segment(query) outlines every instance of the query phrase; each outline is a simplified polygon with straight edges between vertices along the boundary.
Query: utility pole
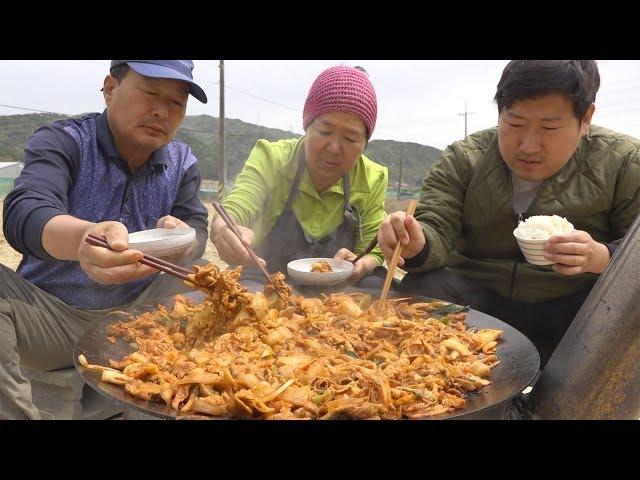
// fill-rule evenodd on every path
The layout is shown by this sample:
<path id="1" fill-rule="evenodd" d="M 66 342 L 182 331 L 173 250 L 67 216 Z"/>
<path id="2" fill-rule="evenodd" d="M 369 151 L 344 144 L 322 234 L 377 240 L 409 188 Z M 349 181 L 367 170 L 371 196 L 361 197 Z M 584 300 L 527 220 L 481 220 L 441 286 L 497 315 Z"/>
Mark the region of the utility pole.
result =
<path id="1" fill-rule="evenodd" d="M 226 169 L 225 148 L 224 125 L 225 114 L 224 103 L 224 60 L 220 60 L 219 69 L 219 93 L 220 97 L 219 104 L 219 144 L 218 167 L 219 186 L 218 195 L 218 201 L 221 203 L 224 198 L 226 181 Z"/>
<path id="2" fill-rule="evenodd" d="M 467 112 L 467 103 L 465 100 L 465 109 L 464 113 L 458 113 L 458 115 L 464 116 L 464 138 L 468 137 L 467 136 L 467 117 L 470 115 L 476 113 L 474 112 Z"/>
<path id="3" fill-rule="evenodd" d="M 403 154 L 403 145 L 401 145 L 400 162 L 399 174 L 398 183 L 398 187 L 397 198 L 399 201 L 401 194 L 401 182 L 402 174 Z"/>

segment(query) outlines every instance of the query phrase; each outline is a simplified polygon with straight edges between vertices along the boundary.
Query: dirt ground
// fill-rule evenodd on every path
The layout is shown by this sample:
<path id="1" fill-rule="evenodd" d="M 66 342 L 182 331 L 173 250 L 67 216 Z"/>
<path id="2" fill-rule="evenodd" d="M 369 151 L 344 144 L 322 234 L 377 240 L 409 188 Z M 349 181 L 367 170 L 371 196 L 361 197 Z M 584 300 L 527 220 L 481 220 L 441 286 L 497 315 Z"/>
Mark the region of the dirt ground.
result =
<path id="1" fill-rule="evenodd" d="M 22 258 L 22 255 L 13 249 L 7 242 L 3 234 L 2 225 L 2 216 L 0 216 L 0 263 L 5 265 L 14 270 L 16 269 L 18 265 Z M 3 197 L 0 201 L 4 201 Z"/>
<path id="2" fill-rule="evenodd" d="M 22 258 L 22 255 L 13 249 L 6 241 L 2 232 L 2 219 L 0 215 L 0 262 L 12 269 L 15 270 Z M 226 268 L 227 264 L 220 259 L 215 248 L 211 242 L 207 242 L 207 244 L 204 257 L 214 262 L 222 268 Z M 389 200 L 386 206 L 388 213 L 398 210 L 405 209 L 409 200 Z M 214 210 L 210 203 L 207 207 L 209 212 L 209 222 L 212 219 Z M 402 278 L 405 272 L 397 268 L 395 274 L 396 278 Z M 1 203 L 4 199 L 0 198 Z"/>

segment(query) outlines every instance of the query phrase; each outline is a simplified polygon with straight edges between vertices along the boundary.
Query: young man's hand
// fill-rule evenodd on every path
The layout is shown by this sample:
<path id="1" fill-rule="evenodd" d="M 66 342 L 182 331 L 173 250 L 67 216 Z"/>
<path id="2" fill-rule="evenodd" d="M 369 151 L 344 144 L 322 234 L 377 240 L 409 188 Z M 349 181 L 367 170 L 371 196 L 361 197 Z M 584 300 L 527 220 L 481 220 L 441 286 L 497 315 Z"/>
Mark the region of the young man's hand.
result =
<path id="1" fill-rule="evenodd" d="M 101 284 L 120 284 L 139 279 L 158 272 L 158 270 L 137 262 L 142 258 L 142 251 L 128 249 L 128 231 L 122 223 L 113 221 L 108 221 L 90 225 L 87 229 L 80 243 L 77 254 L 80 265 L 90 278 Z M 105 237 L 107 242 L 114 251 L 86 243 L 85 238 L 90 233 Z"/>
<path id="2" fill-rule="evenodd" d="M 558 262 L 552 266 L 556 272 L 567 275 L 572 275 L 582 273 L 592 273 L 601 274 L 609 262 L 610 258 L 610 253 L 608 248 L 604 244 L 597 242 L 585 231 L 576 230 L 568 234 L 552 236 L 543 248 L 545 252 L 544 257 L 548 260 Z"/>
<path id="3" fill-rule="evenodd" d="M 424 248 L 426 241 L 423 231 L 418 222 L 413 216 L 409 215 L 402 211 L 397 211 L 385 217 L 378 231 L 378 243 L 385 258 L 388 264 L 393 256 L 393 253 L 398 241 L 404 246 L 397 264 L 399 267 L 404 265 L 404 259 L 409 259 L 417 255 Z"/>

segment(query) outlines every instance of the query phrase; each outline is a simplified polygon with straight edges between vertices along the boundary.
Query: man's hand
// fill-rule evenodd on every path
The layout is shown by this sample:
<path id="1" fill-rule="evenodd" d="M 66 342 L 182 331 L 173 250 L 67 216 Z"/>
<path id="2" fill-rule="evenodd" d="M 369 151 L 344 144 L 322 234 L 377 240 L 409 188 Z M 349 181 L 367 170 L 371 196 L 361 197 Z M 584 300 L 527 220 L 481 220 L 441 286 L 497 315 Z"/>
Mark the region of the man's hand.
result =
<path id="1" fill-rule="evenodd" d="M 553 265 L 553 270 L 559 273 L 567 275 L 572 275 L 582 273 L 592 273 L 601 274 L 609 262 L 610 258 L 610 253 L 608 249 L 605 245 L 593 240 L 588 232 L 577 230 L 568 234 L 553 236 L 549 240 L 544 246 L 544 256 L 547 260 L 559 262 Z"/>
<path id="2" fill-rule="evenodd" d="M 254 233 L 251 229 L 241 226 L 237 226 L 242 236 L 243 243 L 238 238 L 227 226 L 221 217 L 217 217 L 214 221 L 211 228 L 210 239 L 215 246 L 221 259 L 231 265 L 240 265 L 255 266 L 255 263 L 244 247 L 243 242 L 248 245 L 252 244 L 254 237 Z M 257 258 L 264 268 L 266 266 L 265 259 Z"/>
<path id="3" fill-rule="evenodd" d="M 156 228 L 165 228 L 170 229 L 179 227 L 186 228 L 190 227 L 185 222 L 177 218 L 170 215 L 165 216 L 160 218 L 157 222 Z"/>
<path id="4" fill-rule="evenodd" d="M 350 284 L 354 284 L 370 273 L 378 264 L 378 259 L 373 255 L 367 254 L 357 261 L 354 265 L 354 269 L 351 275 L 347 281 Z M 337 260 L 342 260 L 351 261 L 358 256 L 346 248 L 342 248 L 332 257 Z"/>
<path id="5" fill-rule="evenodd" d="M 181 228 L 189 228 L 189 225 L 177 218 L 167 214 L 166 216 L 162 217 L 157 221 L 156 228 L 160 228 L 171 229 L 180 227 Z M 180 259 L 188 259 L 193 258 L 193 253 L 198 247 L 197 235 L 185 251 L 178 254 L 167 257 L 164 257 L 164 260 L 174 263 L 180 263 Z"/>
<path id="6" fill-rule="evenodd" d="M 108 221 L 90 225 L 83 236 L 77 252 L 78 260 L 83 270 L 95 281 L 102 284 L 120 284 L 139 279 L 158 272 L 156 269 L 136 262 L 142 258 L 142 252 L 128 249 L 128 233 L 126 228 L 121 222 Z M 115 251 L 91 245 L 85 242 L 85 238 L 90 233 L 105 237 L 107 242 Z"/>
<path id="7" fill-rule="evenodd" d="M 417 255 L 424 248 L 426 241 L 423 231 L 418 222 L 413 216 L 409 215 L 402 211 L 397 211 L 385 217 L 378 231 L 378 243 L 385 258 L 388 264 L 393 256 L 394 250 L 399 240 L 403 247 L 397 266 L 404 266 L 404 259 L 409 259 Z"/>

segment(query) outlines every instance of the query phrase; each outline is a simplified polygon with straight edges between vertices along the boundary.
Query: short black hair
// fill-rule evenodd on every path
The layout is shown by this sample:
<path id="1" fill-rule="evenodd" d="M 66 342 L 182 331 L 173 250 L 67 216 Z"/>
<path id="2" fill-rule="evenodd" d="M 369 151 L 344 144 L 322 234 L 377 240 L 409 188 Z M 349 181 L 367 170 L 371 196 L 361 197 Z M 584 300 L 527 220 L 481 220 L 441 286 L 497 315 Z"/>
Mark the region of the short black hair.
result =
<path id="1" fill-rule="evenodd" d="M 117 65 L 110 70 L 110 75 L 114 77 L 119 84 L 126 75 L 130 67 L 126 64 L 119 64 L 121 65 Z"/>
<path id="2" fill-rule="evenodd" d="M 589 106 L 594 103 L 600 84 L 600 78 L 596 62 L 592 60 L 513 60 L 507 64 L 500 79 L 494 99 L 497 103 L 499 113 L 508 108 L 518 101 L 537 97 L 548 94 L 557 93 L 565 95 L 573 104 L 575 115 L 581 122 Z"/>

